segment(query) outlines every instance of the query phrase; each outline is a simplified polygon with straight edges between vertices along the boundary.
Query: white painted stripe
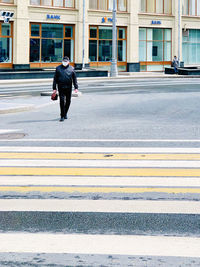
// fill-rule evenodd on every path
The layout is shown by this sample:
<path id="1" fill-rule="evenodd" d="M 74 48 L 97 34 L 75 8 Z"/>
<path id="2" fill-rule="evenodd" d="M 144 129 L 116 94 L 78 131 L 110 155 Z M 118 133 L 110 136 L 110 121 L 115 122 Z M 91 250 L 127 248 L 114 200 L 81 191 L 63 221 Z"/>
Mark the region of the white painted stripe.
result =
<path id="1" fill-rule="evenodd" d="M 95 89 L 105 89 L 105 90 L 109 88 L 126 88 L 141 87 L 157 86 L 161 87 L 159 86 L 171 86 L 176 85 L 181 86 L 181 84 L 179 83 L 171 83 L 167 82 L 161 83 L 152 83 L 148 82 L 150 83 L 146 83 L 130 84 L 118 84 L 120 83 L 116 84 L 110 85 L 109 84 L 104 86 L 95 85 Z M 199 85 L 199 83 L 195 83 L 195 85 Z M 185 83 L 181 83 L 184 84 L 185 86 Z M 94 90 L 94 87 L 93 88 Z"/>
<path id="2" fill-rule="evenodd" d="M 163 178 L 149 177 L 142 178 L 134 177 L 81 177 L 77 176 L 71 177 L 49 176 L 37 176 L 33 177 L 29 176 L 0 176 L 0 186 L 9 186 L 13 185 L 24 186 L 32 186 L 36 185 L 37 186 L 41 185 L 50 186 L 125 186 L 130 186 L 135 187 L 133 186 L 144 187 L 200 187 L 200 178 L 193 178 L 161 177 Z"/>
<path id="3" fill-rule="evenodd" d="M 6 142 L 4 141 L 13 142 L 90 142 L 88 143 L 95 142 L 99 142 L 104 143 L 111 142 L 117 142 L 128 143 L 132 142 L 139 143 L 160 143 L 158 142 L 165 143 L 199 143 L 200 141 L 200 139 L 158 139 L 26 139 L 20 140 L 22 139 L 11 140 L 5 139 L 1 139 L 0 142 Z"/>
<path id="4" fill-rule="evenodd" d="M 129 255 L 162 256 L 187 257 L 200 257 L 199 249 L 200 247 L 200 238 L 182 237 L 151 236 L 133 236 L 111 235 L 76 235 L 54 234 L 35 233 L 33 234 L 15 234 L 0 234 L 0 253 L 6 253 L 10 252 L 17 253 L 61 253 L 84 254 Z"/>
<path id="5" fill-rule="evenodd" d="M 159 161 L 160 160 L 155 161 L 149 160 L 148 161 L 144 160 L 110 160 L 112 161 L 104 160 L 54 160 L 56 159 L 48 160 L 44 160 L 38 159 L 34 160 L 24 159 L 8 159 L 4 160 L 0 160 L 0 166 L 3 167 L 64 167 L 83 167 L 112 168 L 110 167 L 117 168 L 155 168 L 200 168 L 200 161 L 177 161 L 179 160 L 172 161 L 168 160 L 164 161 L 165 160 Z"/>
<path id="6" fill-rule="evenodd" d="M 103 212 L 108 213 L 112 212 L 117 213 L 150 213 L 167 214 L 165 213 L 174 214 L 200 214 L 200 202 L 190 201 L 154 201 L 124 200 L 67 200 L 45 199 L 0 199 L 0 211 L 28 211 L 61 212 Z"/>
<path id="7" fill-rule="evenodd" d="M 77 153 L 81 152 L 90 153 L 196 153 L 200 154 L 200 148 L 183 148 L 177 147 L 179 148 L 173 147 L 32 147 L 12 146 L 1 146 L 0 148 L 0 152 L 43 152 L 62 153 L 66 152 L 71 153 Z"/>
<path id="8" fill-rule="evenodd" d="M 22 130 L 17 129 L 0 129 L 0 134 L 10 133 L 14 132 L 18 132 Z"/>

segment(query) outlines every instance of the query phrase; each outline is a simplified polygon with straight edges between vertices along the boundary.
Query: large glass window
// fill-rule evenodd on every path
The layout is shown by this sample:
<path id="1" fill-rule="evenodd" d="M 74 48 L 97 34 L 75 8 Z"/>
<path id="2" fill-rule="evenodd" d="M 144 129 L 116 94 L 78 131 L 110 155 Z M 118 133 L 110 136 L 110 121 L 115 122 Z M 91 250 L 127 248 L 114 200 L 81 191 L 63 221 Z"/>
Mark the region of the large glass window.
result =
<path id="1" fill-rule="evenodd" d="M 183 0 L 182 5 L 183 11 L 183 15 L 196 16 L 200 16 L 200 0 Z"/>
<path id="2" fill-rule="evenodd" d="M 126 41 L 126 29 L 124 28 L 119 28 L 118 31 L 118 61 L 121 62 L 125 62 L 126 60 L 126 46 L 127 48 Z"/>
<path id="3" fill-rule="evenodd" d="M 33 5 L 50 6 L 58 7 L 63 8 L 63 7 L 66 8 L 74 8 L 75 6 L 75 0 L 30 0 L 30 4 Z"/>
<path id="4" fill-rule="evenodd" d="M 0 23 L 0 63 L 12 63 L 12 37 L 11 24 L 8 24 Z"/>
<path id="5" fill-rule="evenodd" d="M 69 25 L 53 24 L 31 24 L 30 52 L 30 63 L 48 63 L 61 62 L 63 56 L 68 56 L 71 62 L 75 61 L 74 60 L 74 27 Z"/>
<path id="6" fill-rule="evenodd" d="M 110 12 L 113 8 L 113 0 L 89 0 L 89 7 L 90 9 L 101 10 L 110 10 Z M 120 11 L 125 11 L 123 12 L 127 11 L 127 0 L 117 0 L 117 10 Z"/>
<path id="7" fill-rule="evenodd" d="M 93 25 L 90 29 L 89 50 L 89 56 L 90 62 L 110 62 L 112 59 L 112 28 L 110 27 L 97 26 L 93 27 Z M 118 27 L 117 32 L 117 38 L 118 50 L 117 48 L 118 53 L 117 58 L 118 56 L 118 62 L 126 62 L 126 51 L 127 47 L 126 40 L 126 28 Z"/>
<path id="8" fill-rule="evenodd" d="M 147 13 L 167 14 L 171 14 L 172 12 L 172 0 L 140 0 L 140 12 Z"/>
<path id="9" fill-rule="evenodd" d="M 183 60 L 185 63 L 186 64 L 200 64 L 200 30 L 192 29 L 191 30 L 183 31 L 183 45 L 182 43 L 183 51 Z"/>
<path id="10" fill-rule="evenodd" d="M 163 66 L 167 64 L 171 61 L 172 48 L 171 41 L 171 29 L 145 28 L 140 28 L 139 33 L 139 56 L 141 64 L 143 70 L 163 70 Z"/>

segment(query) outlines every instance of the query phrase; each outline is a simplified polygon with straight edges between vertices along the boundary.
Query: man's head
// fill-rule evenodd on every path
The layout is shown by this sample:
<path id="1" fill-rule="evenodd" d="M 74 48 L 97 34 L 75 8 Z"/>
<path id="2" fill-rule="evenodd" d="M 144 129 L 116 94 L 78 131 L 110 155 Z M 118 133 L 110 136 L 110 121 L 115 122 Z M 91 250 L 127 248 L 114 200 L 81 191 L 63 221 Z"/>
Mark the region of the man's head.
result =
<path id="1" fill-rule="evenodd" d="M 66 55 L 64 58 L 63 56 L 62 65 L 66 67 L 69 65 L 69 61 L 70 61 L 68 57 Z"/>

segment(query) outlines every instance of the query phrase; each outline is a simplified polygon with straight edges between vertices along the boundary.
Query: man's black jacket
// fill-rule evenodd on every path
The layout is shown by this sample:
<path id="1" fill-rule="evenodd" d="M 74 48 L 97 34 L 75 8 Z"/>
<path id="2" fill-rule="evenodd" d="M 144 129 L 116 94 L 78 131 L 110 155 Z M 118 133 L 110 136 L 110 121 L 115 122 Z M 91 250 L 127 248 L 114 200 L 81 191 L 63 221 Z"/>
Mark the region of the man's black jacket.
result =
<path id="1" fill-rule="evenodd" d="M 77 88 L 78 90 L 78 85 L 77 81 L 76 74 L 73 67 L 69 65 L 66 67 L 62 66 L 64 65 L 59 65 L 56 69 L 54 77 L 53 86 L 53 90 L 55 90 L 57 89 L 56 86 L 58 83 L 58 90 L 63 89 L 61 88 L 66 88 L 71 90 L 72 88 L 72 81 L 76 90 Z"/>

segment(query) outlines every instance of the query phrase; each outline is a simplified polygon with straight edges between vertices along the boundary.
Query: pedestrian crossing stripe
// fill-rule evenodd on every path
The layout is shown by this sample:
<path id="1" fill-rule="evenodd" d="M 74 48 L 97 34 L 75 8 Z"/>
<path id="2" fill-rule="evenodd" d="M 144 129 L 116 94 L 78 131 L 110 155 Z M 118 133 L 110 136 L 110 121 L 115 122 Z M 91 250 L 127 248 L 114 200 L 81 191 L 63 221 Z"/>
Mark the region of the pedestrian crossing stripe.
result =
<path id="1" fill-rule="evenodd" d="M 191 257 L 200 258 L 199 250 L 200 244 L 200 238 L 191 237 L 156 236 L 126 235 L 100 235 L 78 234 L 44 233 L 2 233 L 0 236 L 0 253 L 40 253 L 48 253 L 56 255 L 55 253 L 78 254 L 97 255 L 133 255 L 131 256 L 145 255 L 150 257 L 154 256 L 179 257 Z"/>
<path id="2" fill-rule="evenodd" d="M 168 154 L 150 153 L 146 154 L 132 153 L 25 153 L 21 152 L 17 153 L 10 152 L 10 153 L 6 152 L 8 153 L 0 153 L 0 159 L 56 159 L 77 160 L 200 160 L 200 154 L 196 153 L 197 154 Z"/>
<path id="3" fill-rule="evenodd" d="M 80 193 L 84 194 L 93 193 L 106 193 L 104 194 L 113 193 L 133 194 L 142 193 L 157 193 L 178 194 L 200 194 L 200 188 L 169 188 L 171 187 L 166 188 L 162 187 L 157 188 L 149 187 L 151 188 L 125 187 L 78 187 L 73 186 L 69 187 L 59 186 L 1 186 L 0 188 L 0 192 L 7 192 L 28 193 L 34 192 L 49 193 L 57 192 L 60 193 Z"/>
<path id="4" fill-rule="evenodd" d="M 28 168 L 20 167 L 0 167 L 0 175 L 29 175 L 36 176 L 40 175 L 43 176 L 56 176 L 54 175 L 63 176 L 115 176 L 120 177 L 124 176 L 137 177 L 172 177 L 170 176 L 177 177 L 200 177 L 200 168 L 171 168 L 58 168 L 54 167 L 50 168 L 40 167 L 39 168 L 35 167 Z"/>

